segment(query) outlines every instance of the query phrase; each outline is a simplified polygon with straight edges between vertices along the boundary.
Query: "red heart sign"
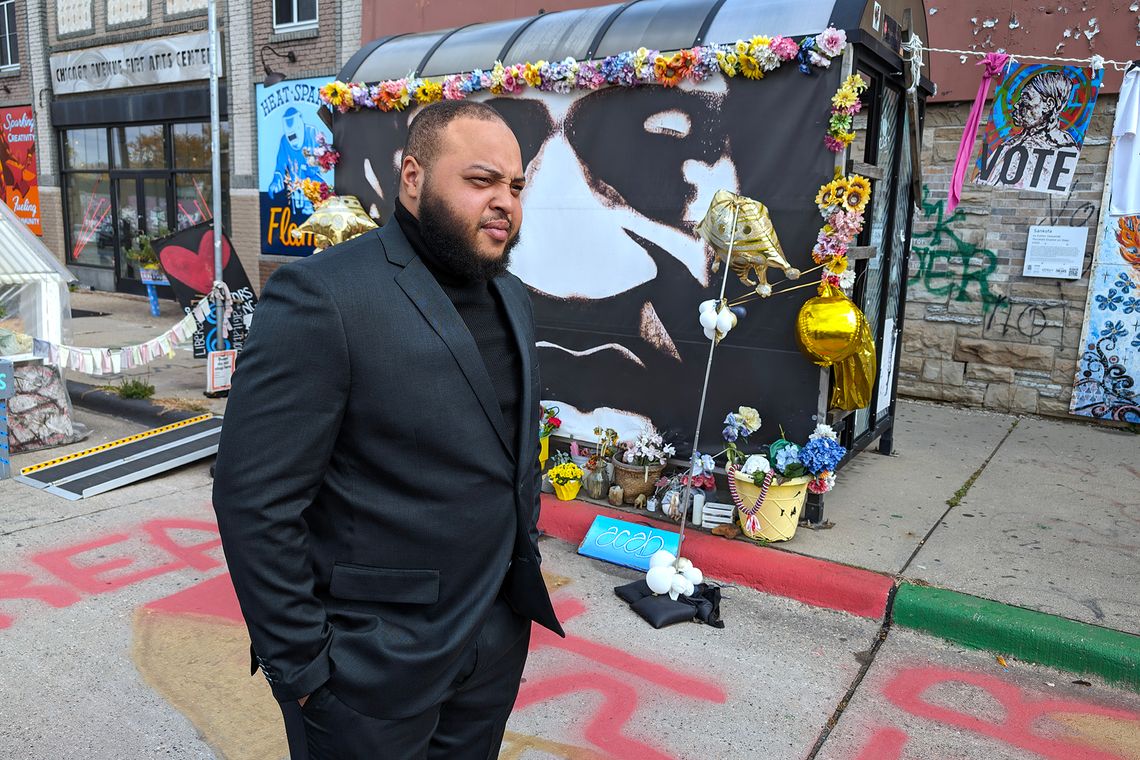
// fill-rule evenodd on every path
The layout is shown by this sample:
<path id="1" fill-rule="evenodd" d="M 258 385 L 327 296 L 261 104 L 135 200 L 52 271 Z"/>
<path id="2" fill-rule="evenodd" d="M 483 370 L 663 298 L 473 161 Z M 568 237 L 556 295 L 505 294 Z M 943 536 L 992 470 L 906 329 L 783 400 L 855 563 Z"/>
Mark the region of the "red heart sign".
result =
<path id="1" fill-rule="evenodd" d="M 197 252 L 175 245 L 167 246 L 160 251 L 159 256 L 163 268 L 169 277 L 176 279 L 202 295 L 211 291 L 214 280 L 214 254 L 213 231 L 209 230 L 201 238 Z M 223 270 L 228 265 L 231 253 L 229 241 L 223 236 L 222 254 Z"/>

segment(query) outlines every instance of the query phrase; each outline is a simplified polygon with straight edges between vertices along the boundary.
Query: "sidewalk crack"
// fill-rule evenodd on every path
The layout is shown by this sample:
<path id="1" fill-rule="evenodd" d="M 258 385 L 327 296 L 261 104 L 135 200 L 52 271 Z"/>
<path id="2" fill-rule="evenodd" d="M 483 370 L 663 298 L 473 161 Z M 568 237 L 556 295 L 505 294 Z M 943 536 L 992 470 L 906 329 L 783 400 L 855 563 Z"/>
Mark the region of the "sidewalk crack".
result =
<path id="1" fill-rule="evenodd" d="M 920 541 L 901 568 L 897 571 L 896 576 L 901 578 L 934 533 L 954 508 L 958 506 L 974 484 L 979 478 L 997 453 L 1019 424 L 1021 418 L 1016 418 L 1009 429 L 982 463 L 946 502 L 947 508 L 938 518 L 926 534 Z"/>

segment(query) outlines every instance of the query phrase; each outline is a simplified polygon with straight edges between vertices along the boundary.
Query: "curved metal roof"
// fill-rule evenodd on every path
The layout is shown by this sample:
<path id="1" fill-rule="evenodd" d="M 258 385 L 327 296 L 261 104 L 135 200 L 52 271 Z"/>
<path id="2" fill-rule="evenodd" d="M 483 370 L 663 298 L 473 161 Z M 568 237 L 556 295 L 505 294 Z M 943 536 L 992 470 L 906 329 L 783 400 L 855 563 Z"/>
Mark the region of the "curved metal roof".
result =
<path id="1" fill-rule="evenodd" d="M 373 82 L 413 75 L 436 77 L 480 68 L 489 69 L 498 59 L 508 64 L 542 59 L 555 61 L 570 57 L 580 60 L 599 58 L 642 47 L 671 51 L 702 44 L 728 43 L 753 33 L 799 37 L 818 33 L 831 25 L 851 31 L 868 25 L 872 4 L 866 0 L 635 0 L 625 3 L 548 13 L 533 17 L 483 23 L 446 30 L 391 36 L 366 44 L 348 62 L 339 74 L 340 80 Z M 926 39 L 926 20 L 922 0 L 884 0 L 880 5 L 901 15 L 903 6 L 909 10 L 919 35 Z"/>

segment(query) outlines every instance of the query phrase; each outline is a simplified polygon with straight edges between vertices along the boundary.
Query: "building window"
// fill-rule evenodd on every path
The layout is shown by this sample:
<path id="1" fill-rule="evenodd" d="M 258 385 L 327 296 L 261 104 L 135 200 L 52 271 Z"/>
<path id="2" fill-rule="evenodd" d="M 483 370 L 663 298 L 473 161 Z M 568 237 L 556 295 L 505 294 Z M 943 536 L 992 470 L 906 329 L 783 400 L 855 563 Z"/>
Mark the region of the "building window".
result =
<path id="1" fill-rule="evenodd" d="M 301 28 L 310 28 L 317 25 L 317 0 L 274 0 L 274 26 L 276 31 L 286 31 Z"/>
<path id="2" fill-rule="evenodd" d="M 63 179 L 69 264 L 114 270 L 117 285 L 138 280 L 137 268 L 125 255 L 139 234 L 164 235 L 212 219 L 211 135 L 209 122 L 170 122 L 67 130 L 62 133 Z M 222 172 L 222 220 L 229 218 L 229 171 L 229 126 L 223 121 L 220 136 Z"/>
<path id="3" fill-rule="evenodd" d="M 0 69 L 6 69 L 19 68 L 19 56 L 15 7 L 17 0 L 0 0 Z"/>

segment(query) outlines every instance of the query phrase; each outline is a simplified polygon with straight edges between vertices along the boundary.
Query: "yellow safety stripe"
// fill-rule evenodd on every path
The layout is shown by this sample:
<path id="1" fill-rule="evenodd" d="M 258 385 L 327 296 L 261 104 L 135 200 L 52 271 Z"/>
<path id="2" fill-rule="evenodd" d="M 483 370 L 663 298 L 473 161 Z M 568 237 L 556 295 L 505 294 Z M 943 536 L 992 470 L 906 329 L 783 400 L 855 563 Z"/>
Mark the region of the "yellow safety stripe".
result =
<path id="1" fill-rule="evenodd" d="M 214 414 L 207 414 L 191 418 L 175 423 L 104 444 L 96 447 L 64 456 L 26 467 L 21 470 L 21 475 L 27 475 L 61 463 L 67 462 L 110 449 L 120 445 L 140 440 L 173 430 L 209 420 L 213 418 Z"/>

